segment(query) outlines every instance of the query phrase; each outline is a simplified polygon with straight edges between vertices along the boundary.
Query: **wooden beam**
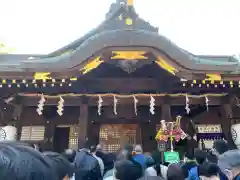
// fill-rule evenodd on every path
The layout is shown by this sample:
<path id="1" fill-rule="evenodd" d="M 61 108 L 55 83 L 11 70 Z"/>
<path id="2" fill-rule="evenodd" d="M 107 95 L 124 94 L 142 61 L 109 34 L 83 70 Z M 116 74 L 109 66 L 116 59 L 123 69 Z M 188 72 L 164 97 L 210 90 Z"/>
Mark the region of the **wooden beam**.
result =
<path id="1" fill-rule="evenodd" d="M 80 78 L 76 81 L 66 80 L 65 84 L 60 80 L 55 80 L 54 84 L 51 79 L 45 83 L 45 87 L 43 87 L 43 83 L 40 81 L 35 84 L 30 81 L 25 84 L 21 83 L 16 83 L 11 85 L 11 88 L 8 87 L 8 83 L 2 85 L 0 89 L 1 93 L 7 94 L 7 92 L 11 91 L 11 94 L 23 93 L 27 92 L 48 94 L 52 93 L 59 94 L 68 92 L 69 93 L 89 93 L 93 94 L 98 93 L 120 93 L 118 94 L 127 93 L 142 93 L 146 92 L 150 93 L 159 92 L 159 93 L 163 92 L 167 92 L 171 91 L 171 86 L 176 86 L 181 87 L 182 85 L 178 79 L 169 77 L 165 75 L 162 75 L 161 78 Z M 168 78 L 167 83 L 164 79 Z"/>
<path id="2" fill-rule="evenodd" d="M 98 92 L 98 93 L 103 92 L 109 93 L 110 92 L 119 92 L 123 93 L 136 92 L 160 92 L 161 89 L 163 89 L 163 84 L 162 86 L 161 80 L 152 78 L 104 78 L 98 79 L 100 78 L 97 78 L 93 79 L 89 79 L 86 81 L 86 88 L 90 94 L 91 93 Z"/>
<path id="3" fill-rule="evenodd" d="M 64 101 L 64 106 L 78 106 L 82 104 L 82 97 L 76 97 L 71 96 L 67 97 L 63 97 Z M 40 99 L 40 97 L 26 97 L 26 96 L 21 98 L 22 102 L 21 103 L 25 106 L 37 106 Z M 186 101 L 184 96 L 174 97 L 168 96 L 168 104 L 173 105 L 171 106 L 185 105 L 185 101 Z M 210 106 L 223 104 L 225 99 L 224 96 L 210 96 L 208 97 Z M 190 101 L 189 104 L 194 105 L 204 105 L 205 103 L 205 98 L 189 98 Z M 136 96 L 138 100 L 138 106 L 143 105 L 149 105 L 150 97 L 146 96 L 144 96 L 140 97 Z M 103 102 L 103 106 L 112 106 L 113 104 L 113 96 L 108 96 L 106 97 L 102 97 Z M 129 97 L 127 98 L 118 98 L 118 103 L 127 105 L 128 104 L 133 104 L 133 97 Z M 166 102 L 165 103 L 166 96 L 161 96 L 163 97 L 155 97 L 155 105 L 157 106 L 161 106 L 165 104 Z M 59 98 L 46 98 L 45 106 L 46 105 L 57 105 L 59 100 Z M 89 106 L 97 106 L 98 104 L 98 97 L 96 96 L 94 97 L 87 97 L 89 98 L 88 103 Z"/>

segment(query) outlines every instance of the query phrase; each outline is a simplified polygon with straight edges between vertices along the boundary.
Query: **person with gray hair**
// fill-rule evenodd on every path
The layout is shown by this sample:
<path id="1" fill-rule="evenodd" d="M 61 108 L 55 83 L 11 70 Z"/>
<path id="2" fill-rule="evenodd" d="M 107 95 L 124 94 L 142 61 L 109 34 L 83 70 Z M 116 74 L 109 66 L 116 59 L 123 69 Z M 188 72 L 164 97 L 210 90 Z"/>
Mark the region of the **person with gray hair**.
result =
<path id="1" fill-rule="evenodd" d="M 143 153 L 143 151 L 141 145 L 136 145 L 134 149 L 133 159 L 141 165 L 143 169 L 146 169 L 146 157 Z"/>
<path id="2" fill-rule="evenodd" d="M 218 165 L 221 171 L 227 176 L 229 180 L 240 180 L 240 150 L 238 149 L 234 149 L 236 150 L 231 150 L 226 152 L 219 156 L 218 163 Z"/>

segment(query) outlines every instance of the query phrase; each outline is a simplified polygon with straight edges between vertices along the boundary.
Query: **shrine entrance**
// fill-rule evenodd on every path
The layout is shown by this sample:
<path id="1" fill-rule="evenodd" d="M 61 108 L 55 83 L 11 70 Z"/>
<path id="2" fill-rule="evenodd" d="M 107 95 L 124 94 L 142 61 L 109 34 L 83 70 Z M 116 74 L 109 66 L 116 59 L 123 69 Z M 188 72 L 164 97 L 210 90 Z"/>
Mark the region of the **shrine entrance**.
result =
<path id="1" fill-rule="evenodd" d="M 110 152 L 115 152 L 119 150 L 127 144 L 131 144 L 132 145 L 136 144 L 136 138 L 138 125 L 136 124 L 102 124 L 100 128 L 99 137 L 99 143 L 103 145 L 103 150 Z"/>

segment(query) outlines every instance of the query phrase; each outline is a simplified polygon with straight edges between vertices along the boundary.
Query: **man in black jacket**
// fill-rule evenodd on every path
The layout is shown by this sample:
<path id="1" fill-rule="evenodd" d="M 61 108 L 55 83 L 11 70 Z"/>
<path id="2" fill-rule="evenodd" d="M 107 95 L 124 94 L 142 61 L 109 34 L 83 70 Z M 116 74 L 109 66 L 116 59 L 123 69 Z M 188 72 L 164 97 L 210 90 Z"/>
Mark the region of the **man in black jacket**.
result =
<path id="1" fill-rule="evenodd" d="M 88 142 L 86 142 L 83 149 L 80 149 L 78 153 L 77 151 L 75 158 L 74 163 L 76 167 L 75 178 L 75 180 L 98 180 L 102 179 L 102 177 L 100 167 L 98 162 L 96 158 L 94 158 L 90 152 L 90 146 Z"/>

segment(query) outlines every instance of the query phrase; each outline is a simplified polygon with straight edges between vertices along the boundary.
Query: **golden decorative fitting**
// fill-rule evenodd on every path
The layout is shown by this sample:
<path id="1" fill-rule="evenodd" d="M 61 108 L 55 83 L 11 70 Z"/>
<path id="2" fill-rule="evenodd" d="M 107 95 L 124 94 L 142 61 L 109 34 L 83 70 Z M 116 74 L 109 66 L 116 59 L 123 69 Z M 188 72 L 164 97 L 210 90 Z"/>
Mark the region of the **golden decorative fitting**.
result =
<path id="1" fill-rule="evenodd" d="M 70 81 L 77 81 L 77 78 L 76 77 L 72 77 L 71 79 L 70 77 Z"/>
<path id="2" fill-rule="evenodd" d="M 130 18 L 126 18 L 125 20 L 125 24 L 128 25 L 132 25 L 133 24 L 133 20 Z"/>
<path id="3" fill-rule="evenodd" d="M 193 80 L 193 83 L 196 84 L 196 80 Z"/>
<path id="4" fill-rule="evenodd" d="M 215 81 L 221 81 L 222 80 L 221 75 L 217 74 L 206 74 L 207 77 L 206 80 Z"/>
<path id="5" fill-rule="evenodd" d="M 46 80 L 51 79 L 50 74 L 52 73 L 48 72 L 36 72 L 34 75 L 34 79 L 37 80 Z"/>
<path id="6" fill-rule="evenodd" d="M 145 56 L 146 52 L 144 51 L 113 51 L 112 54 L 113 52 L 113 57 L 112 55 L 111 59 L 126 60 L 140 60 L 147 59 L 149 58 Z"/>
<path id="7" fill-rule="evenodd" d="M 157 61 L 155 61 L 159 66 L 170 73 L 174 75 L 176 74 L 177 71 L 178 73 L 178 70 L 174 67 L 166 62 L 161 56 L 158 56 L 157 59 Z"/>
<path id="8" fill-rule="evenodd" d="M 127 0 L 127 5 L 129 6 L 133 6 L 133 0 Z"/>
<path id="9" fill-rule="evenodd" d="M 102 57 L 99 56 L 97 57 L 96 58 L 92 60 L 82 68 L 79 70 L 84 74 L 86 74 L 96 68 L 101 64 L 104 62 L 104 61 L 100 59 Z"/>

